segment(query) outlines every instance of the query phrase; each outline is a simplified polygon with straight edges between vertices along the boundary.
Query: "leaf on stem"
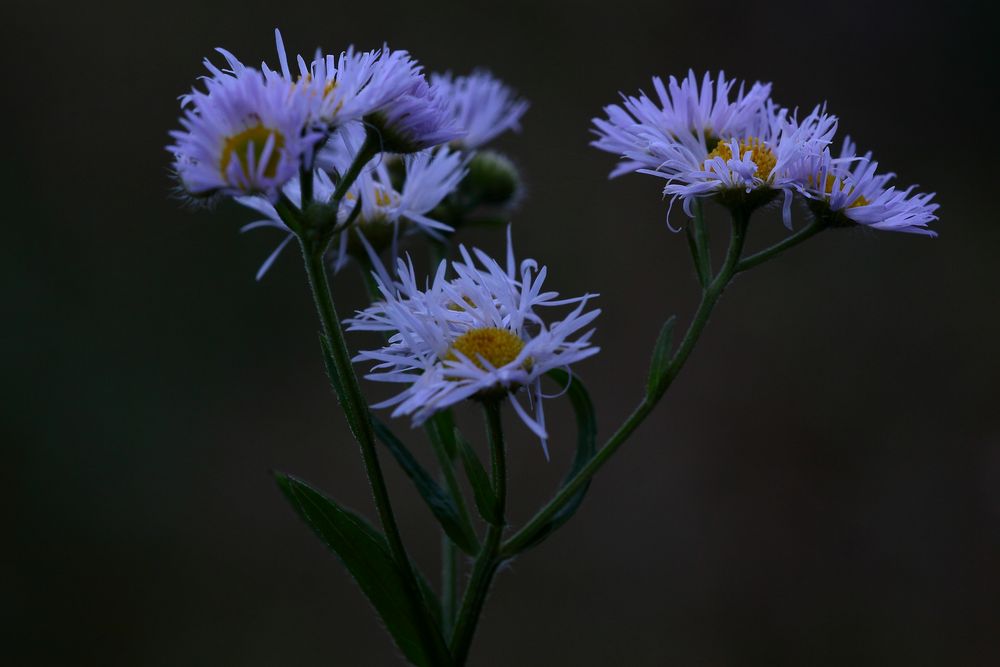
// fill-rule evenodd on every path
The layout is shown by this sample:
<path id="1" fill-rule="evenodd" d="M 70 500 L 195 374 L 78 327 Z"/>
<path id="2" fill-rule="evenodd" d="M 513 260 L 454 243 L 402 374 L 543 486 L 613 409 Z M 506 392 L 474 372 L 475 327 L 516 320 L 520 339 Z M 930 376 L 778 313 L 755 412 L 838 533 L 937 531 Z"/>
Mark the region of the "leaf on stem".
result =
<path id="1" fill-rule="evenodd" d="M 647 384 L 647 395 L 652 396 L 656 394 L 669 367 L 672 339 L 676 321 L 676 316 L 672 315 L 665 322 L 659 334 L 653 351 Z"/>
<path id="2" fill-rule="evenodd" d="M 427 431 L 432 440 L 434 445 L 442 448 L 449 458 L 453 460 L 458 456 L 458 450 L 456 436 L 456 427 L 452 410 L 448 409 L 439 412 L 432 416 L 427 422 Z"/>
<path id="3" fill-rule="evenodd" d="M 372 604 L 399 648 L 410 661 L 418 665 L 433 665 L 432 655 L 421 642 L 419 614 L 433 615 L 421 599 L 417 604 L 406 592 L 403 576 L 391 555 L 385 537 L 364 520 L 296 478 L 282 473 L 275 473 L 278 485 L 297 513 L 314 531 L 317 535 L 340 559 Z M 427 588 L 424 592 L 425 597 L 434 595 Z"/>
<path id="4" fill-rule="evenodd" d="M 423 499 L 450 539 L 461 549 L 472 556 L 478 552 L 479 546 L 473 527 L 463 519 L 455 503 L 452 499 L 420 464 L 413 456 L 406 447 L 384 423 L 373 417 L 372 422 L 376 436 L 389 450 L 405 473 L 412 481 Z"/>
<path id="5" fill-rule="evenodd" d="M 711 259 L 707 229 L 704 220 L 700 201 L 696 199 L 694 203 L 694 216 L 685 228 L 693 261 L 702 289 L 707 288 L 712 279 Z"/>
<path id="6" fill-rule="evenodd" d="M 546 375 L 566 390 L 575 414 L 578 434 L 576 452 L 570 468 L 563 482 L 567 483 L 589 462 L 596 452 L 596 440 L 597 426 L 594 408 L 588 392 L 579 378 L 570 376 L 564 369 L 552 369 Z M 570 519 L 579 508 L 589 488 L 590 479 L 572 497 L 569 501 L 532 535 L 526 536 L 528 540 L 522 550 L 532 547 L 540 543 Z"/>
<path id="7" fill-rule="evenodd" d="M 456 428 L 455 438 L 466 474 L 472 487 L 475 501 L 478 510 L 483 519 L 494 526 L 501 526 L 503 522 L 498 501 L 488 475 L 479 458 L 471 446 Z"/>

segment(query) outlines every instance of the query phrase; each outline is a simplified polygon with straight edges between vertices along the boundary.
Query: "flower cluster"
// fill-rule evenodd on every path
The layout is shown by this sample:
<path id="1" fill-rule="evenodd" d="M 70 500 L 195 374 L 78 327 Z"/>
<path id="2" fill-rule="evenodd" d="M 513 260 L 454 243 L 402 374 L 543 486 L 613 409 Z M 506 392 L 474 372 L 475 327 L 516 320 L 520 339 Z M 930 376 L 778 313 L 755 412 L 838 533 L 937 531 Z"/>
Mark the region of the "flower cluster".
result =
<path id="1" fill-rule="evenodd" d="M 927 226 L 936 219 L 933 195 L 895 187 L 868 152 L 860 156 L 848 138 L 835 155 L 831 148 L 839 123 L 822 105 L 802 114 L 772 101 L 770 84 L 747 84 L 717 76 L 653 79 L 654 95 L 625 96 L 594 121 L 597 147 L 621 158 L 611 176 L 637 172 L 665 180 L 664 195 L 693 218 L 687 235 L 702 300 L 675 346 L 673 314 L 663 325 L 654 347 L 645 388 L 638 406 L 598 449 L 595 409 L 573 366 L 600 351 L 592 342 L 599 310 L 589 306 L 596 293 L 568 298 L 544 289 L 548 270 L 532 259 L 516 260 L 508 224 L 506 257 L 498 262 L 479 249 L 450 244 L 463 225 L 503 222 L 523 189 L 514 163 L 488 145 L 506 130 L 518 131 L 528 103 L 488 73 L 429 75 L 407 52 L 388 48 L 290 59 L 276 30 L 279 67 L 249 67 L 223 49 L 224 67 L 207 62 L 203 84 L 182 97 L 180 125 L 169 148 L 180 187 L 193 198 L 229 197 L 260 216 L 242 229 L 273 228 L 285 236 L 257 272 L 260 280 L 291 241 L 298 240 L 319 318 L 326 369 L 362 455 L 380 522 L 378 529 L 294 477 L 278 473 L 279 486 L 299 513 L 350 570 L 405 656 L 414 664 L 466 664 L 476 624 L 498 567 L 557 530 L 579 508 L 591 479 L 652 412 L 683 368 L 722 295 L 736 276 L 831 227 L 853 226 L 936 235 Z M 571 470 L 553 497 L 524 525 L 508 536 L 506 445 L 501 407 L 507 402 L 549 455 L 542 383 L 546 374 L 568 395 L 579 433 Z M 377 453 L 380 439 L 411 480 L 443 530 L 441 598 L 423 582 L 402 541 Z M 794 201 L 804 201 L 814 221 L 764 250 L 744 255 L 751 214 L 760 207 L 779 202 L 788 227 Z M 372 418 L 368 408 L 387 408 L 418 426 L 431 419 L 428 432 L 440 465 L 440 485 L 388 426 Z M 335 306 L 329 276 L 354 258 L 368 279 L 369 305 L 342 322 Z M 483 404 L 490 455 L 489 474 L 447 410 L 468 399 Z M 733 223 L 724 260 L 714 269 L 712 239 L 699 212 L 702 198 L 729 208 Z M 419 276 L 409 256 L 399 258 L 399 241 L 406 233 L 422 237 L 431 255 L 432 276 Z M 355 369 L 358 362 L 368 366 L 367 379 L 399 387 L 388 400 L 370 407 Z M 460 461 L 487 529 L 479 539 L 455 466 Z M 382 333 L 379 346 L 352 354 L 343 325 L 351 331 Z M 468 577 L 459 550 L 475 558 Z M 390 249 L 393 276 L 382 261 Z"/>
<path id="2" fill-rule="evenodd" d="M 484 163 L 477 149 L 507 129 L 517 129 L 527 105 L 506 86 L 483 71 L 464 78 L 447 75 L 425 76 L 420 65 L 406 52 L 388 48 L 360 52 L 351 47 L 337 55 L 317 54 L 311 61 L 297 55 L 291 63 L 279 31 L 275 31 L 279 67 L 248 67 L 228 51 L 218 49 L 226 64 L 220 68 L 207 60 L 203 87 L 181 97 L 181 129 L 172 132 L 173 167 L 182 190 L 193 197 L 229 196 L 264 216 L 243 228 L 277 227 L 287 236 L 257 273 L 260 279 L 296 232 L 279 212 L 279 199 L 301 217 L 311 202 L 329 206 L 328 228 L 346 230 L 331 245 L 331 262 L 338 269 L 366 243 L 395 251 L 400 232 L 450 233 L 460 220 L 442 203 L 461 192 L 467 179 L 479 184 L 471 203 L 495 203 L 497 189 L 508 191 L 512 167 L 500 155 Z M 341 193 L 336 187 L 357 161 L 363 163 Z"/>
<path id="3" fill-rule="evenodd" d="M 721 71 L 715 81 L 707 72 L 700 82 L 691 71 L 684 80 L 653 78 L 655 99 L 642 92 L 605 108 L 606 118 L 595 118 L 595 147 L 621 157 L 612 177 L 635 171 L 667 180 L 663 193 L 673 201 L 680 199 L 687 214 L 692 216 L 692 204 L 697 198 L 712 197 L 728 206 L 756 207 L 782 197 L 784 222 L 791 227 L 791 204 L 796 194 L 807 202 L 813 214 L 834 226 L 860 224 L 882 229 L 935 235 L 926 225 L 936 219 L 933 194 L 913 194 L 913 188 L 900 191 L 888 184 L 893 174 L 879 174 L 870 153 L 858 157 L 849 139 L 836 159 L 831 155 L 830 146 L 837 128 L 837 120 L 820 105 L 802 118 L 770 100 L 771 84 L 754 83 L 750 86 L 727 79 Z"/>
<path id="4" fill-rule="evenodd" d="M 450 263 L 455 277 L 447 277 L 448 264 L 442 261 L 428 287 L 421 289 L 412 264 L 399 259 L 396 280 L 391 280 L 383 269 L 376 278 L 383 298 L 348 321 L 350 330 L 390 332 L 388 344 L 380 349 L 361 352 L 354 360 L 376 362 L 368 379 L 408 385 L 401 393 L 376 407 L 396 406 L 392 416 L 410 415 L 417 426 L 437 412 L 465 399 L 510 395 L 512 405 L 521 419 L 541 440 L 547 454 L 541 378 L 547 371 L 568 366 L 600 351 L 589 343 L 593 329 L 581 333 L 601 311 L 585 309 L 592 294 L 561 300 L 555 292 L 541 291 L 547 272 L 531 259 L 516 263 L 508 229 L 508 247 L 505 268 L 478 249 L 459 248 L 462 260 Z M 548 325 L 538 312 L 541 308 L 575 305 L 564 318 Z M 529 408 L 524 407 L 515 395 L 522 390 L 528 394 Z"/>

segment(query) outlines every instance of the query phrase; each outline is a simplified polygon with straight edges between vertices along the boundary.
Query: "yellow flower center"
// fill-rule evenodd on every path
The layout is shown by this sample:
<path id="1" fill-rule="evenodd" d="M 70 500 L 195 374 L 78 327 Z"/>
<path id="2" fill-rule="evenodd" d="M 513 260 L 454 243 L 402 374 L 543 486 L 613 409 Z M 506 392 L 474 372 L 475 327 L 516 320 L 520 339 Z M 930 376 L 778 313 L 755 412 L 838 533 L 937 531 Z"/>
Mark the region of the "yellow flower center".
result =
<path id="1" fill-rule="evenodd" d="M 373 196 L 374 204 L 381 208 L 388 208 L 394 205 L 394 193 L 387 189 L 376 185 L 373 189 Z M 358 198 L 355 193 L 349 191 L 345 196 L 348 202 L 354 203 Z M 374 222 L 374 220 L 365 220 L 364 222 Z"/>
<path id="2" fill-rule="evenodd" d="M 245 173 L 249 172 L 250 166 L 250 151 L 252 146 L 254 158 L 254 165 L 258 167 L 266 145 L 271 137 L 274 137 L 273 146 L 264 170 L 264 177 L 272 178 L 276 175 L 281 150 L 285 142 L 283 135 L 278 131 L 259 124 L 248 128 L 237 134 L 225 139 L 220 164 L 221 172 L 225 175 L 234 156 L 239 160 L 240 165 Z"/>
<path id="3" fill-rule="evenodd" d="M 827 174 L 825 188 L 825 194 L 829 195 L 832 194 L 836 181 L 837 180 L 833 174 Z M 870 203 L 864 196 L 860 196 L 847 208 L 851 208 L 868 205 Z M 818 178 L 818 174 L 816 177 L 809 176 L 810 184 L 814 185 Z M 848 194 L 853 191 L 853 187 L 848 190 Z"/>
<path id="4" fill-rule="evenodd" d="M 391 194 L 386 190 L 382 188 L 375 188 L 375 193 L 374 197 L 376 205 L 382 207 L 387 207 L 391 206 L 393 202 Z"/>
<path id="5" fill-rule="evenodd" d="M 766 181 L 775 166 L 777 159 L 774 153 L 759 138 L 750 137 L 739 141 L 740 158 L 746 157 L 747 152 L 751 152 L 751 160 L 756 166 L 755 176 Z M 727 161 L 733 158 L 730 142 L 720 140 L 708 155 L 706 161 L 720 156 Z"/>
<path id="6" fill-rule="evenodd" d="M 514 361 L 524 348 L 525 342 L 511 331 L 494 327 L 483 327 L 469 330 L 460 336 L 453 342 L 451 351 L 446 355 L 446 360 L 457 360 L 456 351 L 461 353 L 481 369 L 487 370 L 480 360 L 480 356 L 496 369 L 507 365 Z M 530 361 L 525 361 L 525 367 L 530 366 Z"/>

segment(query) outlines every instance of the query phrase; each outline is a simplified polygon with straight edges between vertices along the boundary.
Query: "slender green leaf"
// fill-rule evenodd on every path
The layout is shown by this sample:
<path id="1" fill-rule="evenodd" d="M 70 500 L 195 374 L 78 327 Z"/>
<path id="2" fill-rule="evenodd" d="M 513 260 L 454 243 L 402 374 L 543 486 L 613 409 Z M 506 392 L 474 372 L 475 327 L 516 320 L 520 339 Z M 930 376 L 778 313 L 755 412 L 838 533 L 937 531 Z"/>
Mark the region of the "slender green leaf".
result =
<path id="1" fill-rule="evenodd" d="M 672 315 L 667 319 L 662 328 L 655 344 L 649 370 L 647 385 L 647 395 L 655 395 L 669 367 L 672 341 L 676 320 L 676 316 Z"/>
<path id="2" fill-rule="evenodd" d="M 439 412 L 426 421 L 426 425 L 428 434 L 433 441 L 435 446 L 440 446 L 450 460 L 454 460 L 458 455 L 458 450 L 456 438 L 456 427 L 453 414 L 450 408 Z"/>
<path id="3" fill-rule="evenodd" d="M 384 536 L 361 518 L 294 477 L 276 472 L 276 478 L 280 488 L 295 510 L 329 548 L 334 551 L 371 602 L 399 648 L 412 663 L 419 665 L 433 665 L 432 653 L 421 642 L 418 615 L 432 613 L 422 604 L 417 604 L 407 593 L 402 575 L 391 555 Z"/>
<path id="4" fill-rule="evenodd" d="M 699 283 L 703 288 L 707 286 L 709 282 L 709 277 L 705 275 L 703 264 L 698 260 L 701 254 L 694 229 L 694 222 L 692 221 L 685 226 L 685 234 L 688 242 L 689 248 L 694 264 Z"/>
<path id="5" fill-rule="evenodd" d="M 687 227 L 688 238 L 692 256 L 701 286 L 706 289 L 712 279 L 712 272 L 708 233 L 704 220 L 701 202 L 696 199 L 693 204 L 694 210 L 694 216 Z"/>
<path id="6" fill-rule="evenodd" d="M 403 470 L 411 480 L 443 529 L 459 548 L 472 556 L 478 552 L 479 546 L 473 527 L 462 516 L 453 500 L 418 462 L 404 445 L 381 420 L 372 418 L 373 426 L 376 435 L 387 447 Z"/>
<path id="7" fill-rule="evenodd" d="M 490 524 L 498 526 L 502 525 L 502 519 L 498 502 L 488 475 L 476 453 L 462 435 L 456 429 L 455 436 L 457 445 L 468 478 L 472 487 L 476 505 L 482 518 Z"/>
<path id="8" fill-rule="evenodd" d="M 564 369 L 552 369 L 546 375 L 565 389 L 574 410 L 578 434 L 576 452 L 572 463 L 563 483 L 568 482 L 589 462 L 596 452 L 596 440 L 597 426 L 594 408 L 588 392 L 579 378 L 570 376 Z M 530 537 L 524 548 L 527 549 L 540 543 L 572 517 L 581 505 L 590 485 L 589 479 L 570 500 Z"/>

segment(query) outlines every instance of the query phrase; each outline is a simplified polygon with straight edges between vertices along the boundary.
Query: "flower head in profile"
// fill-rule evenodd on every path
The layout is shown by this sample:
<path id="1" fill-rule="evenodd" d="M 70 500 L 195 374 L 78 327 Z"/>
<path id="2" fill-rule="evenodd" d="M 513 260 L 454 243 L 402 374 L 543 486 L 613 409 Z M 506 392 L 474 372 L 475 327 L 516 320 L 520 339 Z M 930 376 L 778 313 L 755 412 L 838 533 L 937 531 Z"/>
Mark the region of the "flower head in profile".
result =
<path id="1" fill-rule="evenodd" d="M 770 93 L 771 84 L 755 83 L 748 88 L 742 81 L 734 93 L 735 80 L 727 80 L 722 71 L 714 81 L 709 72 L 705 74 L 700 85 L 693 71 L 689 71 L 688 76 L 679 81 L 672 75 L 666 85 L 659 76 L 652 79 L 656 100 L 641 91 L 638 96 L 622 96 L 622 103 L 605 106 L 606 119 L 593 118 L 597 138 L 591 145 L 622 158 L 620 164 L 610 173 L 613 177 L 643 169 L 659 169 L 666 157 L 672 157 L 676 145 L 702 161 L 721 139 L 752 136 L 758 132 Z"/>
<path id="2" fill-rule="evenodd" d="M 550 369 L 567 367 L 600 351 L 589 342 L 594 329 L 585 330 L 601 311 L 585 309 L 592 295 L 560 300 L 557 293 L 541 291 L 547 271 L 528 259 L 516 265 L 508 233 L 508 250 L 505 267 L 480 251 L 460 248 L 462 260 L 451 263 L 455 278 L 446 278 L 447 262 L 442 262 L 430 284 L 421 290 L 412 265 L 399 260 L 397 282 L 380 270 L 377 279 L 383 298 L 349 321 L 349 329 L 388 332 L 388 343 L 380 349 L 361 352 L 354 361 L 375 363 L 367 377 L 372 380 L 406 385 L 402 392 L 376 407 L 396 406 L 392 416 L 410 415 L 417 426 L 437 412 L 466 399 L 509 396 L 517 415 L 547 445 L 541 378 Z M 561 320 L 548 323 L 539 311 L 554 306 L 574 306 Z M 521 405 L 521 393 L 527 394 L 528 406 Z"/>
<path id="3" fill-rule="evenodd" d="M 455 140 L 464 135 L 464 131 L 456 124 L 445 103 L 436 90 L 422 80 L 413 90 L 369 114 L 364 119 L 384 152 L 412 153 Z"/>
<path id="4" fill-rule="evenodd" d="M 456 141 L 462 148 L 471 149 L 480 148 L 507 130 L 520 131 L 520 119 L 529 107 L 528 102 L 519 98 L 512 89 L 486 71 L 476 71 L 469 75 L 456 77 L 449 73 L 431 75 L 431 84 L 445 102 L 456 126 L 465 130 L 465 135 Z"/>
<path id="5" fill-rule="evenodd" d="M 297 94 L 308 101 L 314 122 L 331 129 L 360 119 L 392 104 L 405 95 L 412 93 L 426 83 L 419 64 L 405 51 L 389 49 L 388 44 L 377 50 L 358 51 L 351 47 L 337 55 L 319 53 L 310 63 L 300 56 L 296 57 L 297 73 L 292 73 L 280 31 L 276 30 L 275 35 L 281 73 L 267 72 L 293 84 Z"/>
<path id="6" fill-rule="evenodd" d="M 593 119 L 598 137 L 592 145 L 622 158 L 611 177 L 634 171 L 667 179 L 664 195 L 682 200 L 686 214 L 692 215 L 691 205 L 697 197 L 716 197 L 729 206 L 756 208 L 773 200 L 779 193 L 784 195 L 783 208 L 785 223 L 790 226 L 792 196 L 798 187 L 796 165 L 820 154 L 829 143 L 837 127 L 837 119 L 818 106 L 800 122 L 795 114 L 774 104 L 769 98 L 770 84 L 755 83 L 748 89 L 742 82 L 733 95 L 734 81 L 727 81 L 721 72 L 715 81 L 707 73 L 700 84 L 691 71 L 683 82 L 672 78 L 666 86 L 658 77 L 653 79 L 656 101 L 642 92 L 636 97 L 624 96 L 622 104 L 605 107 L 607 119 Z"/>
<path id="7" fill-rule="evenodd" d="M 205 61 L 212 76 L 204 77 L 205 90 L 195 90 L 182 97 L 181 129 L 170 132 L 174 143 L 167 148 L 174 156 L 174 168 L 182 188 L 193 196 L 206 196 L 218 193 L 233 195 L 258 194 L 274 199 L 283 185 L 297 173 L 303 157 L 321 137 L 308 129 L 309 109 L 304 100 L 295 95 L 287 82 L 266 77 L 261 71 L 245 66 L 229 53 L 220 49 L 230 67 L 224 71 Z"/>
<path id="8" fill-rule="evenodd" d="M 933 202 L 934 193 L 914 193 L 915 185 L 900 191 L 888 183 L 895 177 L 892 173 L 880 174 L 870 152 L 856 158 L 855 146 L 848 136 L 844 142 L 839 157 L 834 158 L 828 148 L 821 155 L 801 165 L 801 190 L 814 214 L 821 217 L 833 226 L 862 225 L 881 230 L 905 232 L 936 236 L 936 232 L 926 228 L 928 224 L 937 219 L 938 204 Z"/>

